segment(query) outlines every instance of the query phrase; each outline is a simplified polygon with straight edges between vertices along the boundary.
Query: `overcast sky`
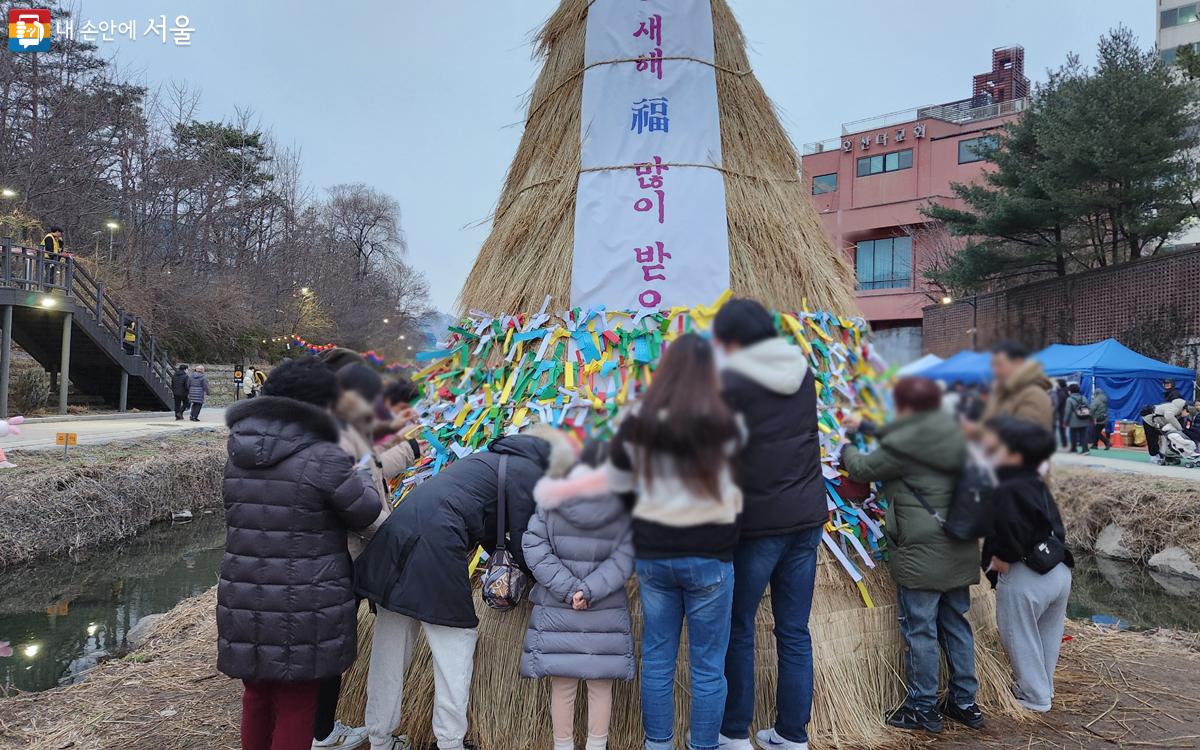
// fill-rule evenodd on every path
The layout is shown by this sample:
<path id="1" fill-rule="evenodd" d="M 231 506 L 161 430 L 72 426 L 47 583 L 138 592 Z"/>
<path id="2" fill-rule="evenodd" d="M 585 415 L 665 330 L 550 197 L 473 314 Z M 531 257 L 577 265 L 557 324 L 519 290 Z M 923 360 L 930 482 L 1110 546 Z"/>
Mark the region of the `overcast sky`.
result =
<path id="1" fill-rule="evenodd" d="M 486 225 L 520 136 L 526 95 L 539 69 L 528 42 L 557 0 L 363 0 L 345 5 L 313 0 L 84 0 L 78 22 L 137 19 L 139 38 L 100 43 L 100 50 L 150 85 L 183 80 L 203 91 L 201 116 L 212 119 L 232 117 L 235 107 L 251 107 L 278 143 L 301 148 L 306 181 L 321 189 L 338 183 L 366 182 L 398 198 L 409 243 L 409 261 L 429 277 L 435 305 L 449 311 L 487 231 Z M 1025 47 L 1027 74 L 1036 82 L 1074 50 L 1091 62 L 1099 35 L 1120 23 L 1131 27 L 1145 46 L 1153 46 L 1155 2 L 1143 0 L 730 0 L 750 41 L 750 60 L 797 144 L 838 136 L 841 123 L 905 108 L 969 97 L 972 74 L 989 70 L 991 48 L 1019 43 Z M 148 17 L 187 15 L 195 30 L 190 47 L 177 47 L 142 34 Z"/>

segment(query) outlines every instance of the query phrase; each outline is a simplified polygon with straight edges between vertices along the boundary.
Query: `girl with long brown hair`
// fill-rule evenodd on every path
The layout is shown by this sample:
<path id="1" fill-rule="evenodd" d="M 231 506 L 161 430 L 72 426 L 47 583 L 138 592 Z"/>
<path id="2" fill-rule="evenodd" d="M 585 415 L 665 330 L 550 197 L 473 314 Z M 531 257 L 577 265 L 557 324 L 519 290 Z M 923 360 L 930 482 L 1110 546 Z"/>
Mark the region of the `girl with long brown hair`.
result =
<path id="1" fill-rule="evenodd" d="M 691 750 L 715 750 L 728 689 L 723 670 L 730 630 L 733 585 L 733 553 L 738 541 L 738 519 L 742 506 L 742 494 L 732 480 L 731 460 L 743 438 L 739 420 L 723 402 L 711 343 L 689 333 L 671 342 L 641 401 L 633 407 L 614 438 L 610 466 L 611 489 L 632 498 L 634 544 L 643 614 L 641 673 L 641 701 L 647 750 L 668 750 L 674 747 L 674 677 L 682 624 L 687 620 L 689 639 L 691 713 L 688 746 Z"/>

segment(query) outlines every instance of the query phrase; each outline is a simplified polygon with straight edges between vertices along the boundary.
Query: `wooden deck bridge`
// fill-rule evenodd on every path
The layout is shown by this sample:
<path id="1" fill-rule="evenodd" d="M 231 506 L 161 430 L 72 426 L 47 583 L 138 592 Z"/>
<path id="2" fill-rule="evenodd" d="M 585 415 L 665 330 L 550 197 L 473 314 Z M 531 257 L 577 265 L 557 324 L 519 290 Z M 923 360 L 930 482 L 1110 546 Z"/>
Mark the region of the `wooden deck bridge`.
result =
<path id="1" fill-rule="evenodd" d="M 54 255 L 37 248 L 18 247 L 0 238 L 0 418 L 7 418 L 12 348 L 14 341 L 50 373 L 52 389 L 58 393 L 58 413 L 67 414 L 68 386 L 73 385 L 76 392 L 100 398 L 118 409 L 171 410 L 173 402 L 170 386 L 173 362 L 138 318 L 127 313 L 84 268 L 70 255 Z M 131 327 L 134 341 L 125 341 L 125 331 Z"/>

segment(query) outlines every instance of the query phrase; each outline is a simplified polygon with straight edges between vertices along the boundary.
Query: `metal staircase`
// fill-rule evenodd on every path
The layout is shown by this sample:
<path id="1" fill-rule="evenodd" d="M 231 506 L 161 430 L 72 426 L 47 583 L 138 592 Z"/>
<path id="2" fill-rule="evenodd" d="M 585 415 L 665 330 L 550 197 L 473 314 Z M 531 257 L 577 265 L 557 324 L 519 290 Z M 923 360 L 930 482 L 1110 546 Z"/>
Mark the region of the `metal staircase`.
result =
<path id="1" fill-rule="evenodd" d="M 58 413 L 67 414 L 68 385 L 73 385 L 76 391 L 100 398 L 118 409 L 171 410 L 173 402 L 170 385 L 173 365 L 167 354 L 136 317 L 129 315 L 71 255 L 52 255 L 41 249 L 16 246 L 0 238 L 0 419 L 7 417 L 12 345 L 14 341 L 51 374 L 52 388 L 58 392 Z M 126 329 L 132 330 L 133 340 L 125 342 Z"/>

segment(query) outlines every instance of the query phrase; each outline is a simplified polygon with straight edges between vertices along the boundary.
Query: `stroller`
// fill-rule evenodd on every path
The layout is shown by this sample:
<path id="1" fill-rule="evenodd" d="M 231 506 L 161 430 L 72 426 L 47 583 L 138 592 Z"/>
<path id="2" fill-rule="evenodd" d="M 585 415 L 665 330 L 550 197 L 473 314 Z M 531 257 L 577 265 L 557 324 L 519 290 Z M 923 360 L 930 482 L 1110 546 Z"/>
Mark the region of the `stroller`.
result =
<path id="1" fill-rule="evenodd" d="M 1162 413 L 1163 409 L 1143 408 L 1142 419 L 1147 428 L 1147 438 L 1150 439 L 1151 435 L 1157 434 L 1160 462 L 1165 465 L 1179 465 L 1190 468 L 1200 467 L 1200 453 L 1197 449 L 1197 444 L 1185 435 L 1177 426 L 1177 421 Z"/>

